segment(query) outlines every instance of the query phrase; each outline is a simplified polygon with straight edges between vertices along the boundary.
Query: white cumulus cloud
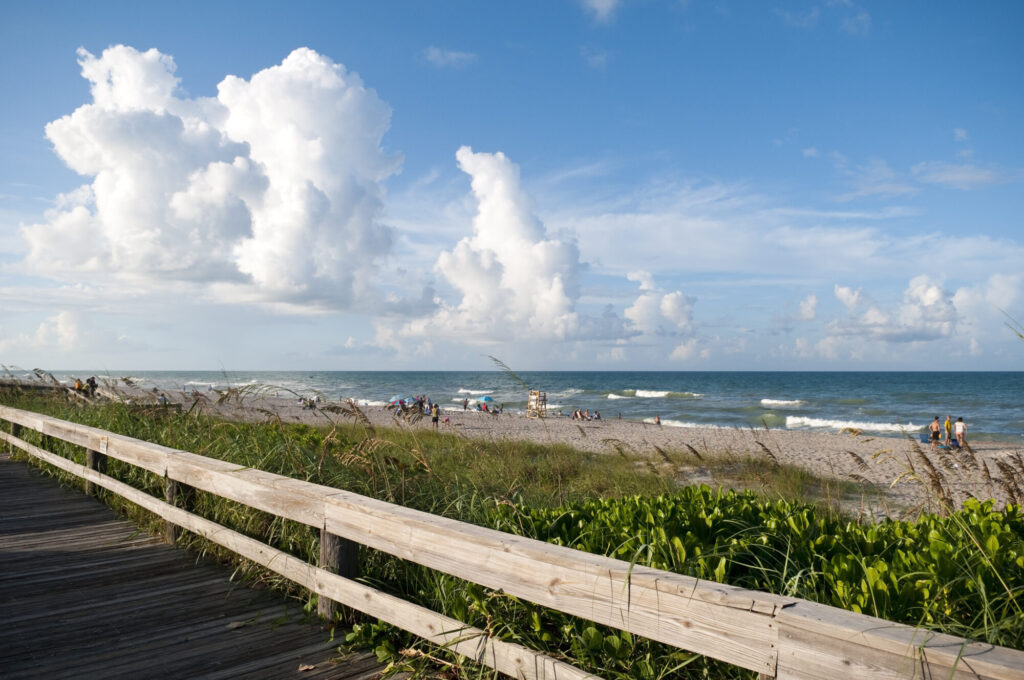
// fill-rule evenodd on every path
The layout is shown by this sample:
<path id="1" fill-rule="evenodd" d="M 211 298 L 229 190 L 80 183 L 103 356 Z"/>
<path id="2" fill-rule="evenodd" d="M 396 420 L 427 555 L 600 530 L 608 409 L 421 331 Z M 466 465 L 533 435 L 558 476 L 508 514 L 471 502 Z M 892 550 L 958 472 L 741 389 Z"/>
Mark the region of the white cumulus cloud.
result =
<path id="1" fill-rule="evenodd" d="M 652 275 L 645 271 L 635 271 L 627 274 L 627 279 L 639 283 L 641 292 L 632 305 L 624 310 L 624 316 L 633 330 L 642 335 L 675 335 L 690 331 L 693 323 L 693 309 L 696 302 L 696 298 L 686 296 L 680 291 L 665 293 L 655 285 Z"/>
<path id="2" fill-rule="evenodd" d="M 530 199 L 520 185 L 519 168 L 502 153 L 477 153 L 463 146 L 455 154 L 459 167 L 471 177 L 472 192 L 478 207 L 472 224 L 473 234 L 460 240 L 452 250 L 440 253 L 435 269 L 455 291 L 459 299 L 457 304 L 442 304 L 436 315 L 407 324 L 403 332 L 408 335 L 432 334 L 481 341 L 499 338 L 569 339 L 581 334 L 581 320 L 575 309 L 579 295 L 578 280 L 583 267 L 574 241 L 550 237 L 533 211 Z"/>
<path id="3" fill-rule="evenodd" d="M 960 318 L 951 294 L 944 289 L 941 284 L 927 275 L 920 275 L 910 280 L 900 303 L 893 309 L 887 310 L 876 304 L 870 304 L 860 316 L 832 322 L 828 328 L 830 335 L 842 337 L 862 337 L 889 342 L 909 342 L 928 341 L 955 336 Z M 860 298 L 860 291 L 853 295 L 848 289 L 844 289 L 847 293 L 846 297 L 851 300 Z M 852 312 L 855 306 L 847 304 Z M 837 298 L 841 288 L 837 286 Z"/>
<path id="4" fill-rule="evenodd" d="M 15 351 L 25 351 L 42 348 L 57 352 L 67 352 L 77 348 L 82 338 L 81 323 L 80 318 L 77 313 L 64 310 L 46 318 L 41 322 L 33 333 L 29 334 L 22 333 L 15 335 L 6 335 L 0 328 L 0 351 L 7 353 Z"/>
<path id="5" fill-rule="evenodd" d="M 837 284 L 834 288 L 834 292 L 835 296 L 847 309 L 852 311 L 861 301 L 862 290 L 858 289 L 855 292 L 851 287 L 840 286 Z"/>
<path id="6" fill-rule="evenodd" d="M 805 321 L 814 320 L 816 316 L 816 308 L 818 303 L 818 299 L 816 295 L 810 294 L 805 299 L 800 302 L 798 318 Z"/>
<path id="7" fill-rule="evenodd" d="M 308 48 L 296 49 L 281 62 L 246 79 L 228 75 L 219 85 L 217 98 L 188 98 L 181 93 L 173 59 L 153 49 L 143 52 L 121 45 L 107 49 L 98 57 L 80 49 L 81 74 L 90 82 L 92 101 L 47 126 L 46 132 L 58 155 L 75 171 L 90 178 L 90 183 L 64 198 L 42 223 L 22 227 L 29 251 L 25 263 L 29 270 L 77 276 L 84 271 L 123 280 L 145 290 L 172 281 L 218 284 L 222 292 L 246 300 L 345 308 L 364 292 L 376 260 L 391 249 L 391 231 L 380 223 L 383 195 L 382 181 L 397 170 L 400 160 L 383 152 L 380 142 L 390 123 L 390 108 L 352 72 Z"/>
<path id="8" fill-rule="evenodd" d="M 710 350 L 701 347 L 700 342 L 695 338 L 690 338 L 677 345 L 669 355 L 669 359 L 677 361 L 684 361 L 699 357 L 705 359 L 710 357 Z"/>

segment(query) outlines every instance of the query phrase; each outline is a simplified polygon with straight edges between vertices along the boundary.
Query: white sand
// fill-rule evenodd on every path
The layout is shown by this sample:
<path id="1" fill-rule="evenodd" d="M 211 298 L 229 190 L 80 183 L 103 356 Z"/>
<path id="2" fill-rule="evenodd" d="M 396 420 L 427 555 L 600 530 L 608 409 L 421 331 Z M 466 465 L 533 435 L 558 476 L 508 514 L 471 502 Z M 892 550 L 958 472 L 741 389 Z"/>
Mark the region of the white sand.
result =
<path id="1" fill-rule="evenodd" d="M 573 421 L 565 416 L 531 420 L 520 414 L 495 415 L 473 411 L 441 411 L 451 422 L 438 429 L 483 441 L 529 441 L 547 444 L 563 444 L 582 450 L 616 455 L 619 450 L 664 465 L 683 480 L 730 485 L 735 481 L 728 478 L 728 461 L 750 457 L 764 461 L 766 467 L 778 462 L 802 467 L 819 477 L 858 482 L 860 491 L 845 498 L 843 507 L 870 516 L 895 515 L 928 499 L 926 466 L 921 454 L 936 468 L 958 504 L 972 495 L 980 499 L 993 498 L 1001 505 L 1007 502 L 997 461 L 1018 468 L 1018 478 L 1024 480 L 1024 448 L 1019 444 L 983 441 L 969 442 L 975 457 L 938 451 L 932 455 L 929 445 L 916 444 L 907 438 L 778 429 L 690 428 L 663 426 L 628 420 Z M 312 410 L 300 407 L 295 400 L 256 396 L 215 404 L 208 394 L 201 396 L 199 405 L 204 411 L 227 418 L 254 421 L 277 417 L 286 422 L 329 425 L 334 421 L 353 422 L 328 408 L 344 405 L 325 403 Z M 413 423 L 397 421 L 392 411 L 378 405 L 359 408 L 377 427 L 432 428 L 429 416 Z M 926 483 L 910 479 L 890 488 L 891 482 L 907 472 L 909 461 Z M 167 393 L 187 409 L 195 400 L 191 395 Z M 130 396 L 153 404 L 158 395 L 136 391 Z M 657 449 L 661 449 L 676 465 L 669 466 Z M 989 476 L 974 461 L 988 466 Z"/>

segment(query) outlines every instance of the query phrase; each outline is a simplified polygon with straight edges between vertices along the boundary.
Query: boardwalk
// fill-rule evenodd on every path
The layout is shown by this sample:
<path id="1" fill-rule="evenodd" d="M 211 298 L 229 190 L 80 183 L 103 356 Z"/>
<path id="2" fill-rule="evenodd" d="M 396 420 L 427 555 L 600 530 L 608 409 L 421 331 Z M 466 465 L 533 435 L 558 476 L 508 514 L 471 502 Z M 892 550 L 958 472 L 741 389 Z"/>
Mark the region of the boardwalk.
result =
<path id="1" fill-rule="evenodd" d="M 371 654 L 354 655 L 337 664 L 336 643 L 329 642 L 325 630 L 303 622 L 301 608 L 270 592 L 252 590 L 229 583 L 229 570 L 217 565 L 196 562 L 195 556 L 156 541 L 96 501 L 0 454 L 0 639 L 0 677 L 7 678 L 300 678 L 368 680 L 381 670 Z"/>

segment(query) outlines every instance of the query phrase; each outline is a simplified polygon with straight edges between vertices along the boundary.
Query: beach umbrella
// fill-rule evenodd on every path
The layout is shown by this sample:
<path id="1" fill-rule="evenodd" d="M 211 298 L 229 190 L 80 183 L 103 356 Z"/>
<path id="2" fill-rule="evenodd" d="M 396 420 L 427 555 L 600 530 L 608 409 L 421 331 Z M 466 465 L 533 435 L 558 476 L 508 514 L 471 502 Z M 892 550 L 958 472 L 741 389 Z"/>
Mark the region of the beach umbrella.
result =
<path id="1" fill-rule="evenodd" d="M 494 401 L 492 397 L 490 396 L 483 396 L 480 400 L 480 401 L 485 402 L 492 402 Z"/>
<path id="2" fill-rule="evenodd" d="M 403 395 L 395 395 L 389 400 L 389 404 L 393 405 L 397 403 L 404 402 L 405 398 Z"/>

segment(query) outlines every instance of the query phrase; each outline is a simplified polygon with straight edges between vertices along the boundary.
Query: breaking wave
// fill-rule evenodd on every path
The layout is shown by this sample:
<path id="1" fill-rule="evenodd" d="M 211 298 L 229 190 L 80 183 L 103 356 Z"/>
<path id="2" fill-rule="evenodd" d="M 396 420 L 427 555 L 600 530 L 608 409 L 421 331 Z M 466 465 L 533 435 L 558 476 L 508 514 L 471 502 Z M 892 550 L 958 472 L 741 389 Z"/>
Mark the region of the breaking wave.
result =
<path id="1" fill-rule="evenodd" d="M 718 429 L 730 429 L 725 427 L 702 423 L 675 420 L 671 419 L 664 419 L 660 422 L 662 426 L 683 428 L 695 428 Z M 655 421 L 653 417 L 643 419 L 643 423 L 654 424 Z"/>
<path id="2" fill-rule="evenodd" d="M 663 398 L 669 396 L 670 392 L 668 391 L 644 390 L 633 390 L 636 397 L 645 398 Z"/>
<path id="3" fill-rule="evenodd" d="M 699 398 L 705 395 L 701 393 L 691 392 L 679 392 L 662 390 L 627 389 L 629 390 L 623 390 L 618 393 L 612 393 L 607 396 L 612 399 L 621 398 L 629 398 L 633 397 L 640 398 Z"/>
<path id="4" fill-rule="evenodd" d="M 785 400 L 764 398 L 759 401 L 763 406 L 774 407 L 790 407 L 803 405 L 805 401 L 799 400 Z"/>
<path id="5" fill-rule="evenodd" d="M 786 421 L 786 427 L 791 429 L 802 428 L 812 428 L 841 430 L 846 428 L 876 432 L 907 432 L 921 430 L 925 426 L 916 426 L 911 423 L 899 424 L 862 421 L 855 421 L 824 419 L 794 416 L 787 416 Z"/>

